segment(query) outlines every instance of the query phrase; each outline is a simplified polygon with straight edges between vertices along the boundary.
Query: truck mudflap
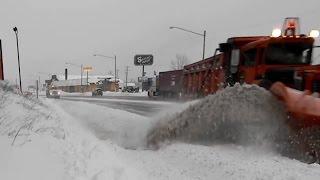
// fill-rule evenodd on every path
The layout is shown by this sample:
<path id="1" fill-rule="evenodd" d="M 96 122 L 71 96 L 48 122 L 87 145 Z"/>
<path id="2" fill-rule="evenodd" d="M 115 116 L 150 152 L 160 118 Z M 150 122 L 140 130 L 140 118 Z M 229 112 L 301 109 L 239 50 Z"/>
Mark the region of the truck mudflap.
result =
<path id="1" fill-rule="evenodd" d="M 276 96 L 279 100 L 283 102 L 289 115 L 293 122 L 289 124 L 297 128 L 303 128 L 315 126 L 320 126 L 320 98 L 313 95 L 311 95 L 310 91 L 301 91 L 290 88 L 286 86 L 280 82 L 276 82 L 271 86 L 270 90 L 272 94 Z"/>

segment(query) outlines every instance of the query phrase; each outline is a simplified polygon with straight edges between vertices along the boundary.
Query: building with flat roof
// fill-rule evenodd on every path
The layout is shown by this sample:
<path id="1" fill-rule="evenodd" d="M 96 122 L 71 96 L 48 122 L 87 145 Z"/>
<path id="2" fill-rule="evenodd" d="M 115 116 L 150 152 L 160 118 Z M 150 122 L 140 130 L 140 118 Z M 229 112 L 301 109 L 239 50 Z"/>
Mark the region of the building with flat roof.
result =
<path id="1" fill-rule="evenodd" d="M 67 80 L 65 80 L 65 76 L 64 75 L 60 75 L 56 76 L 54 75 L 51 80 L 47 80 L 48 84 L 47 85 L 48 89 L 57 89 L 62 90 L 62 91 L 71 93 L 74 92 L 91 92 L 95 90 L 96 88 L 100 88 L 104 91 L 118 91 L 119 89 L 119 83 L 122 82 L 119 78 L 115 83 L 114 78 L 114 76 L 110 76 L 110 75 L 105 76 L 97 75 L 83 76 L 81 82 L 81 76 L 77 75 L 69 75 Z"/>

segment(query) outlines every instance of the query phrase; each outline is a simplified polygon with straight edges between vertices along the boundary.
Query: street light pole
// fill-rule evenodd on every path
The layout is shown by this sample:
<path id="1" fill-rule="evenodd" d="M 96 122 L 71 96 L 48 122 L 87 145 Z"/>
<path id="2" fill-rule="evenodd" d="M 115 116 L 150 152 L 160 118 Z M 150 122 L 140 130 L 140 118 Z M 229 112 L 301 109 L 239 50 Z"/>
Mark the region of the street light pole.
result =
<path id="1" fill-rule="evenodd" d="M 117 76 L 116 63 L 116 55 L 114 56 L 115 64 L 115 84 L 116 82 Z"/>
<path id="2" fill-rule="evenodd" d="M 83 93 L 82 80 L 83 80 L 82 76 L 83 78 L 83 64 L 81 64 L 81 81 L 80 85 L 81 83 L 80 88 L 82 93 Z"/>
<path id="3" fill-rule="evenodd" d="M 178 27 L 174 26 L 170 26 L 172 27 L 169 27 L 169 29 L 177 29 L 187 32 L 198 35 L 203 37 L 203 48 L 202 59 L 206 58 L 205 57 L 205 47 L 206 35 L 206 31 L 205 29 L 203 34 L 199 33 L 193 31 Z"/>
<path id="4" fill-rule="evenodd" d="M 20 90 L 21 94 L 23 94 L 22 87 L 21 76 L 20 63 L 19 48 L 18 31 L 17 27 L 14 27 L 13 29 L 14 33 L 15 31 L 16 39 L 17 52 L 18 62 L 19 78 Z"/>
<path id="5" fill-rule="evenodd" d="M 83 85 L 82 81 L 83 77 L 83 64 L 80 65 L 66 62 L 65 64 L 67 65 L 71 65 L 76 66 L 81 68 L 81 74 L 80 72 L 81 76 L 80 82 L 81 80 L 80 85 L 81 92 L 83 92 L 82 83 Z"/>
<path id="6" fill-rule="evenodd" d="M 114 59 L 115 62 L 113 63 L 115 64 L 114 69 L 115 67 L 114 76 L 114 81 L 116 85 L 117 79 L 117 70 L 116 66 L 117 62 L 117 58 L 115 54 L 114 57 L 110 56 L 103 55 L 99 54 L 93 54 L 93 56 L 97 56 L 111 59 Z M 116 93 L 116 89 L 115 87 L 115 91 Z"/>
<path id="7" fill-rule="evenodd" d="M 129 70 L 129 66 L 126 66 L 125 77 L 126 75 L 125 82 L 126 87 L 127 89 L 128 76 Z"/>
<path id="8" fill-rule="evenodd" d="M 2 43 L 0 38 L 0 80 L 4 80 L 4 72 L 3 63 L 2 48 Z"/>
<path id="9" fill-rule="evenodd" d="M 205 45 L 206 41 L 206 30 L 204 30 L 203 37 L 203 56 L 202 58 L 204 61 L 205 57 L 205 47 L 206 43 Z"/>

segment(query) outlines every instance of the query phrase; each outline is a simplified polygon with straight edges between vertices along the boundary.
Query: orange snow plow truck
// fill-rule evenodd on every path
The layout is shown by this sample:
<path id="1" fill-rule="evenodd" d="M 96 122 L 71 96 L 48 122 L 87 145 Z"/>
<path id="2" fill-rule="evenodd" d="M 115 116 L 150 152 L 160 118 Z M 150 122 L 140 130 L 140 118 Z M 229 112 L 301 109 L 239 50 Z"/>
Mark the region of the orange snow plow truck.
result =
<path id="1" fill-rule="evenodd" d="M 293 132 L 303 134 L 305 129 L 318 129 L 318 137 L 320 141 L 320 108 L 320 100 L 319 96 L 320 90 L 320 65 L 313 65 L 312 56 L 315 47 L 314 44 L 315 38 L 319 36 L 319 31 L 314 30 L 308 35 L 300 34 L 299 19 L 295 17 L 291 18 L 286 18 L 282 29 L 274 29 L 271 36 L 234 37 L 228 39 L 226 43 L 221 43 L 215 52 L 214 56 L 185 66 L 183 70 L 183 86 L 182 91 L 184 96 L 189 97 L 205 96 L 225 87 L 237 83 L 256 84 L 270 90 L 276 97 L 284 103 L 289 116 L 288 123 Z M 313 142 L 301 148 L 307 148 L 316 159 L 320 160 L 320 142 Z M 301 139 L 301 141 L 305 142 L 305 139 Z M 304 135 L 299 138 L 305 138 Z"/>

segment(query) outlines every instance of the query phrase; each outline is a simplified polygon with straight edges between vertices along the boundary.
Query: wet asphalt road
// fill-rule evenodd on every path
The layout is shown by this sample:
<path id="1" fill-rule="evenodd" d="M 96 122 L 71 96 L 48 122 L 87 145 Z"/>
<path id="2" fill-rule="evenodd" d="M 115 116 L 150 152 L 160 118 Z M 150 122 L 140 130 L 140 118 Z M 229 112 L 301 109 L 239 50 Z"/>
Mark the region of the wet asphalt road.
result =
<path id="1" fill-rule="evenodd" d="M 86 102 L 115 109 L 118 109 L 126 111 L 144 116 L 151 117 L 155 115 L 157 113 L 167 108 L 176 103 L 172 102 L 167 102 L 148 98 L 150 97 L 132 96 L 97 96 L 93 97 L 89 96 L 62 96 L 60 100 L 77 101 Z"/>

